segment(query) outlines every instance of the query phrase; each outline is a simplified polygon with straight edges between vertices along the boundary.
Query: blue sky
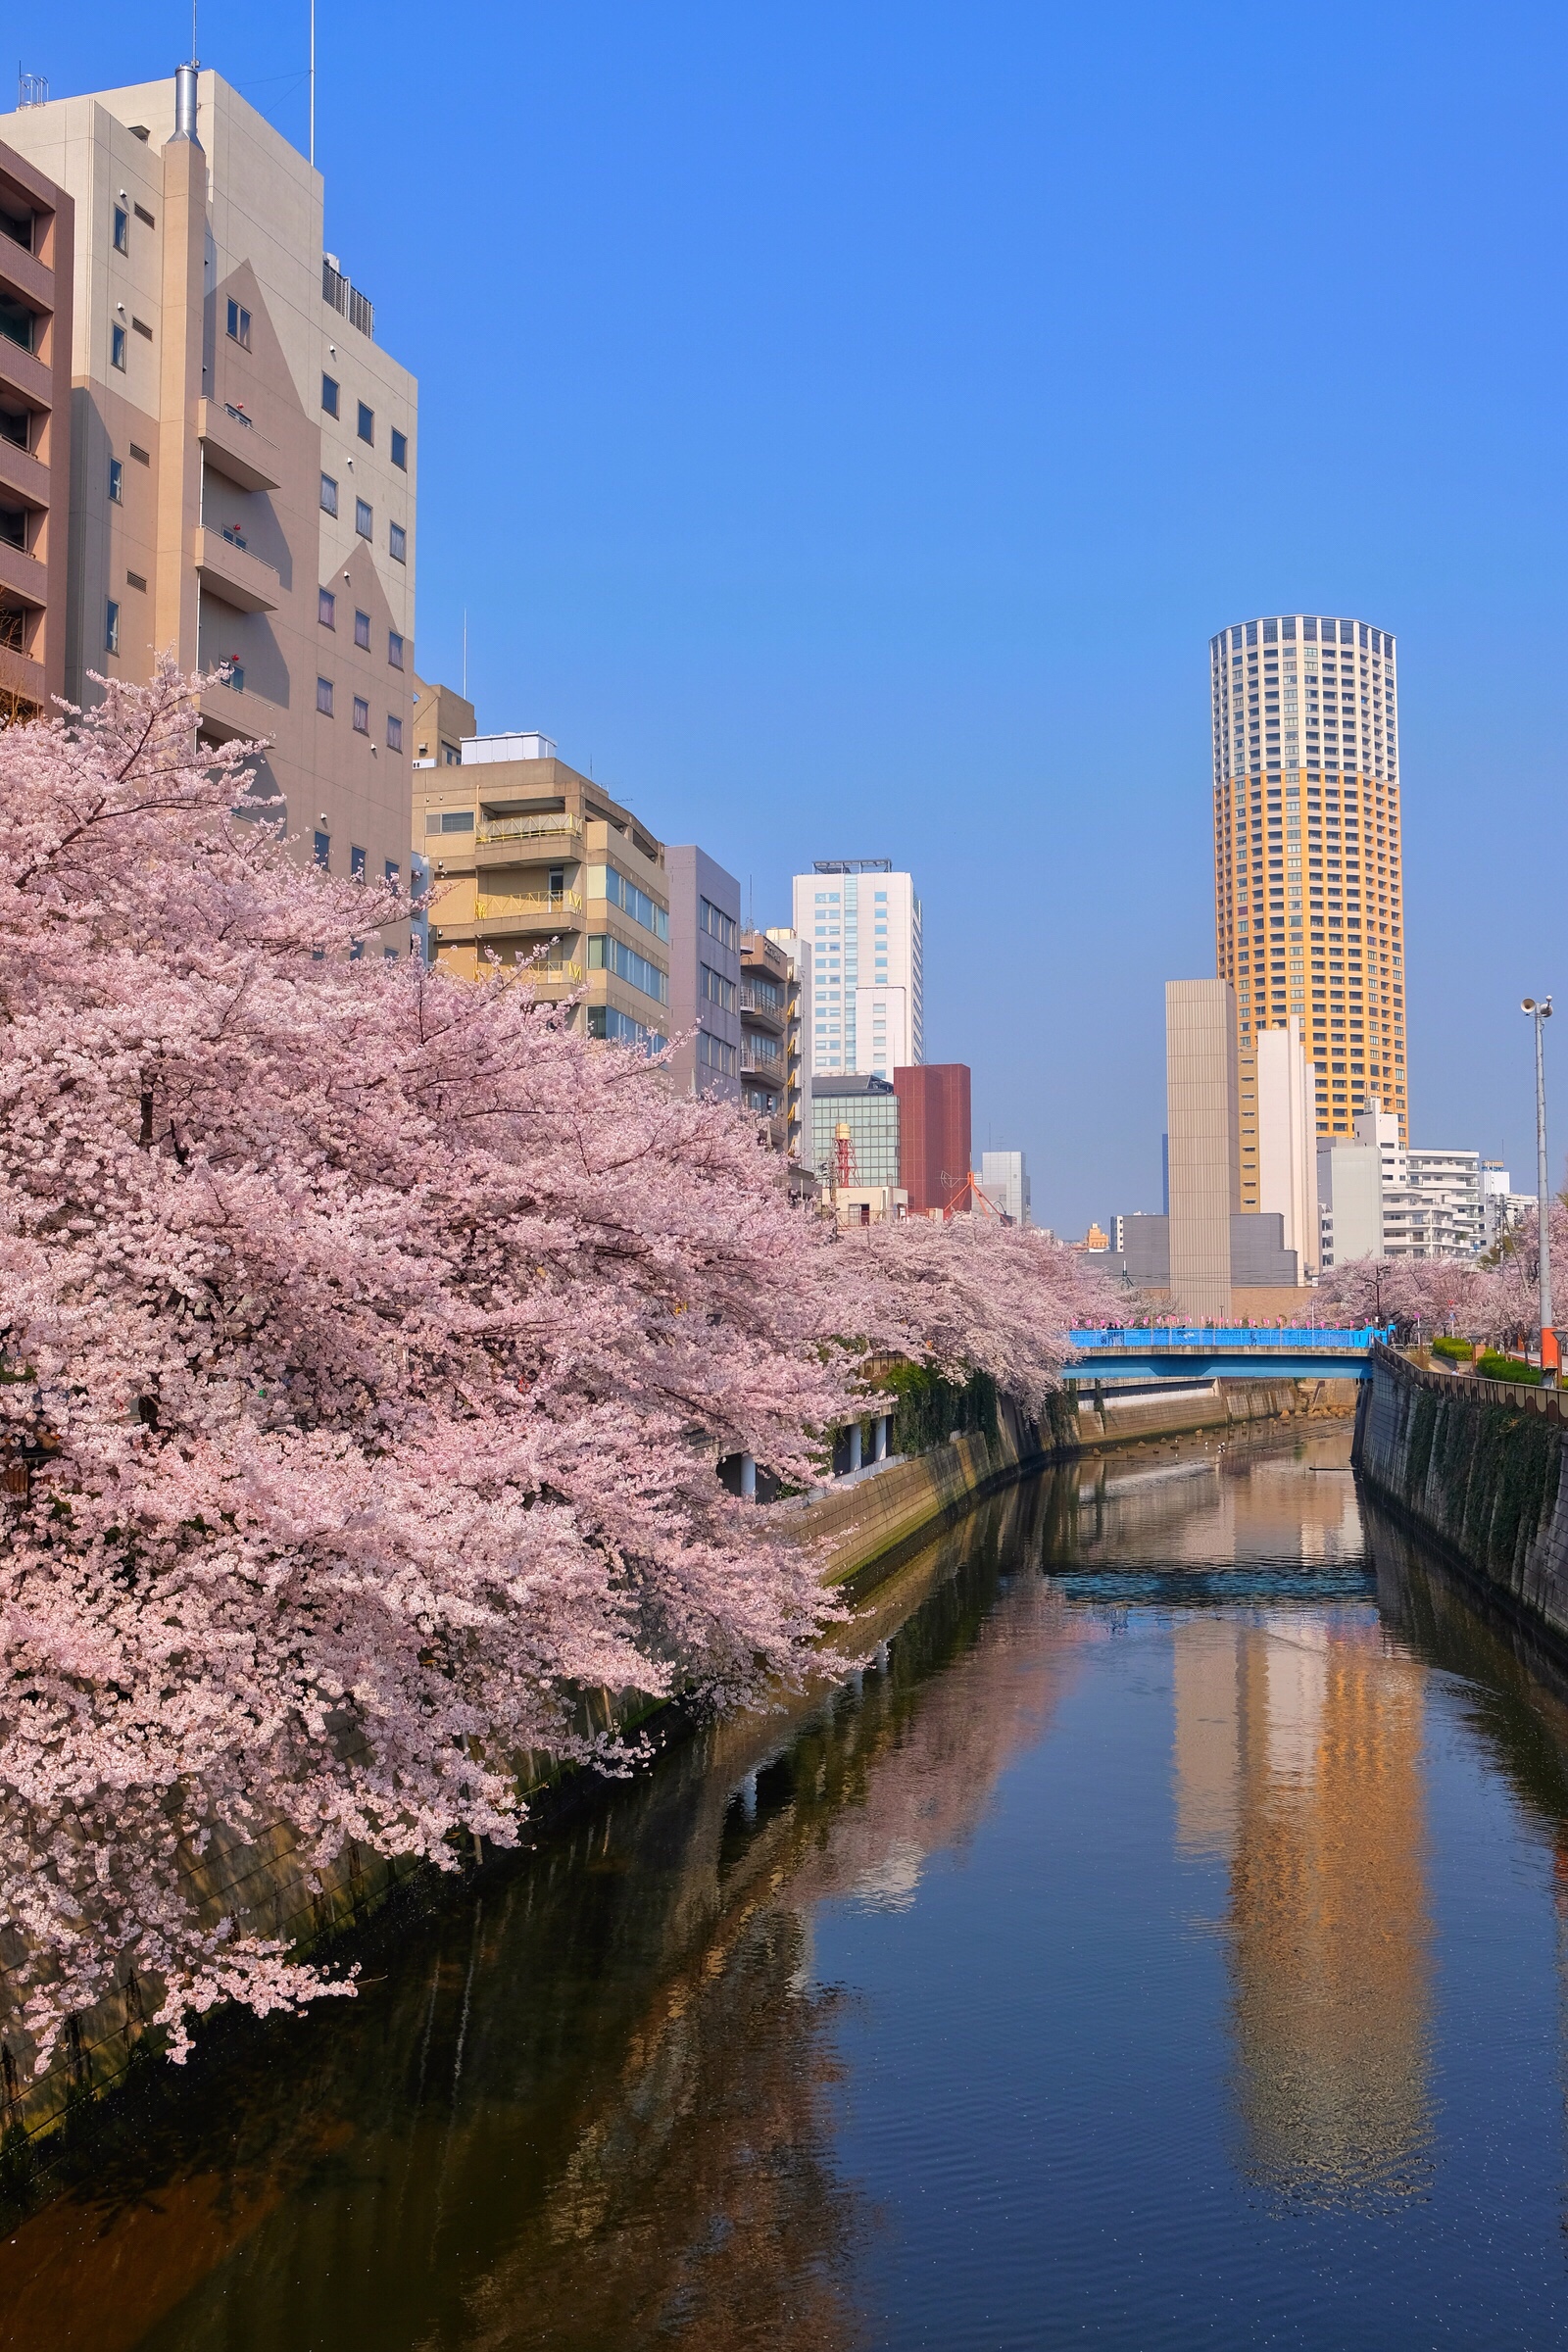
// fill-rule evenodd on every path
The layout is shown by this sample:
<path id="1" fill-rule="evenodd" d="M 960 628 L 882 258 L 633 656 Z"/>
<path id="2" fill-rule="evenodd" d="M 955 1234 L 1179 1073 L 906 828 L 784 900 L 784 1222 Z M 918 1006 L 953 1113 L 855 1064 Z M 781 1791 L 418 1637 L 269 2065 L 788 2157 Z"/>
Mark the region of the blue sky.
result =
<path id="1" fill-rule="evenodd" d="M 480 726 L 541 726 L 672 840 L 696 839 L 737 874 L 760 922 L 787 919 L 789 874 L 814 857 L 884 855 L 912 869 L 925 902 L 927 1055 L 973 1065 L 976 1141 L 1029 1152 L 1037 1216 L 1064 1230 L 1158 1200 L 1163 979 L 1212 971 L 1207 636 L 1228 619 L 1298 608 L 1367 617 L 1399 637 L 1413 1141 L 1505 1152 L 1522 1185 L 1533 1163 L 1533 1064 L 1519 996 L 1568 985 L 1564 939 L 1564 11 L 1544 6 L 1262 9 L 886 4 L 350 7 L 322 0 L 318 103 L 329 243 L 376 303 L 377 337 L 420 377 L 419 667 L 457 680 L 465 608 Z M 166 73 L 190 47 L 183 8 L 85 1 L 32 22 L 25 63 L 62 94 Z M 304 145 L 307 11 L 206 3 L 201 53 Z M 1554 1083 L 1568 1104 L 1568 1021 Z"/>

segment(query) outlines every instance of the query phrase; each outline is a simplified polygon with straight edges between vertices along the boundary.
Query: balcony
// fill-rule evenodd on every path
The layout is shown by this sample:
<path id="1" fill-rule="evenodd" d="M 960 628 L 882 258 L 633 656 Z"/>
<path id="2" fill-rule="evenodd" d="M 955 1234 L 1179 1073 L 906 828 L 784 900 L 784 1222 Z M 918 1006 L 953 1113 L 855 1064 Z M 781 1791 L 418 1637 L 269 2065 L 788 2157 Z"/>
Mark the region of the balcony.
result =
<path id="1" fill-rule="evenodd" d="M 573 892 L 552 895 L 548 893 L 513 894 L 477 898 L 475 920 L 479 923 L 514 925 L 569 931 L 577 929 L 583 906 L 582 895 Z"/>
<path id="2" fill-rule="evenodd" d="M 789 1017 L 782 991 L 760 988 L 743 979 L 739 985 L 739 1004 L 742 1011 L 765 1023 L 782 1034 Z"/>
<path id="3" fill-rule="evenodd" d="M 569 811 L 553 811 L 536 814 L 497 819 L 479 825 L 475 840 L 480 847 L 515 842 L 564 836 L 581 837 L 581 820 Z"/>
<path id="4" fill-rule="evenodd" d="M 743 1073 L 760 1076 L 783 1085 L 787 1060 L 781 1048 L 769 1039 L 743 1034 L 740 1065 Z"/>
<path id="5" fill-rule="evenodd" d="M 0 540 L 0 589 L 33 607 L 43 608 L 47 601 L 47 576 L 45 566 L 39 560 L 5 540 Z"/>
<path id="6" fill-rule="evenodd" d="M 50 505 L 50 470 L 39 458 L 0 434 L 0 485 L 34 508 L 45 509 Z"/>
<path id="7" fill-rule="evenodd" d="M 208 463 L 225 478 L 245 490 L 269 492 L 280 486 L 280 453 L 257 429 L 252 419 L 238 407 L 203 398 L 198 408 L 198 432 Z"/>
<path id="8" fill-rule="evenodd" d="M 249 551 L 240 536 L 227 529 L 219 530 L 205 525 L 197 528 L 194 562 L 205 588 L 230 606 L 241 611 L 268 612 L 275 610 L 283 590 L 276 569 Z"/>

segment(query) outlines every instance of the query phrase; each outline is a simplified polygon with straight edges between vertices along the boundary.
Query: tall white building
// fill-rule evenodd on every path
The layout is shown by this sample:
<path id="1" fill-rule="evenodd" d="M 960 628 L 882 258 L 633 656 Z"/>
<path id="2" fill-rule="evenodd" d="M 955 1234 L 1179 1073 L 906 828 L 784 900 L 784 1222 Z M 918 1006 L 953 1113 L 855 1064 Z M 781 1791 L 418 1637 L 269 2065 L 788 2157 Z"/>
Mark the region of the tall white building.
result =
<path id="1" fill-rule="evenodd" d="M 1388 1256 L 1475 1258 L 1487 1244 L 1480 1152 L 1466 1150 L 1402 1148 L 1396 1120 L 1374 1096 L 1354 1122 L 1357 1142 L 1378 1152 L 1382 1174 L 1383 1248 Z"/>
<path id="2" fill-rule="evenodd" d="M 1031 1194 L 1025 1154 L 1020 1151 L 987 1151 L 982 1154 L 981 1189 L 992 1205 L 1022 1228 L 1031 1225 Z"/>
<path id="3" fill-rule="evenodd" d="M 1317 1183 L 1320 1222 L 1320 1268 L 1325 1269 L 1360 1258 L 1384 1256 L 1383 1189 L 1381 1158 L 1376 1144 L 1350 1141 L 1342 1137 L 1322 1137 L 1317 1146 Z"/>
<path id="4" fill-rule="evenodd" d="M 923 1061 L 921 905 L 907 873 L 894 872 L 888 859 L 818 860 L 811 872 L 794 877 L 794 930 L 812 949 L 813 994 L 810 1068 L 818 1074 L 861 1073 L 890 1077 L 894 1068 Z"/>

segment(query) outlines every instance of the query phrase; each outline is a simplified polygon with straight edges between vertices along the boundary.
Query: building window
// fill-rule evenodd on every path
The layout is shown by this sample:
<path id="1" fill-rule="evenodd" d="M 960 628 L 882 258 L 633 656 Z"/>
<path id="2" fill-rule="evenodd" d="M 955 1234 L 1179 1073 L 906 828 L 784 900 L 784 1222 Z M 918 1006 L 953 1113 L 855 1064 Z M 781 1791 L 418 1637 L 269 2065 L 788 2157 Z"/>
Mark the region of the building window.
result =
<path id="1" fill-rule="evenodd" d="M 318 623 L 329 629 L 335 629 L 335 596 L 333 592 L 322 587 L 318 591 Z"/>
<path id="2" fill-rule="evenodd" d="M 229 299 L 227 303 L 227 335 L 243 348 L 251 349 L 251 313 L 234 299 Z"/>
<path id="3" fill-rule="evenodd" d="M 470 832 L 474 830 L 474 812 L 470 810 L 428 811 L 425 820 L 425 831 L 427 835 L 440 833 Z"/>
<path id="4" fill-rule="evenodd" d="M 389 713 L 386 722 L 386 742 L 389 750 L 401 752 L 403 748 L 403 719 L 397 714 Z"/>
<path id="5" fill-rule="evenodd" d="M 321 380 L 321 399 L 320 403 L 322 411 L 335 418 L 339 416 L 339 404 L 340 388 L 337 380 L 323 372 Z"/>
<path id="6" fill-rule="evenodd" d="M 108 484 L 108 495 L 111 503 L 122 504 L 122 466 L 121 461 L 111 458 L 109 462 Z"/>
<path id="7" fill-rule="evenodd" d="M 387 859 L 384 864 L 384 878 L 388 886 L 396 891 L 400 886 L 400 866 L 397 860 Z"/>
<path id="8" fill-rule="evenodd" d="M 356 499 L 356 529 L 358 534 L 368 539 L 373 536 L 373 513 L 369 503 L 362 499 Z"/>
<path id="9" fill-rule="evenodd" d="M 374 416 L 373 410 L 362 400 L 358 405 L 357 432 L 361 441 L 373 446 L 374 436 Z"/>
<path id="10" fill-rule="evenodd" d="M 233 656 L 229 656 L 219 665 L 218 674 L 220 682 L 234 691 L 243 693 L 245 673 L 243 665 Z"/>
<path id="11" fill-rule="evenodd" d="M 714 906 L 704 897 L 699 898 L 699 928 L 717 941 L 724 948 L 733 951 L 736 943 L 737 927 L 733 919 Z"/>
<path id="12" fill-rule="evenodd" d="M 396 632 L 388 632 L 388 661 L 390 665 L 402 671 L 405 666 L 405 648 L 403 635 Z"/>
<path id="13" fill-rule="evenodd" d="M 363 611 L 355 611 L 354 639 L 356 646 L 368 650 L 370 643 L 370 616 Z"/>
<path id="14" fill-rule="evenodd" d="M 334 516 L 338 514 L 338 485 L 335 479 L 323 471 L 320 476 L 320 510 Z"/>
<path id="15" fill-rule="evenodd" d="M 407 471 L 408 458 L 408 443 L 406 434 L 394 428 L 391 434 L 391 459 L 394 466 Z"/>
<path id="16" fill-rule="evenodd" d="M 607 900 L 620 908 L 642 927 L 662 941 L 668 941 L 668 912 L 614 867 L 608 865 L 590 867 L 588 878 L 588 897 Z"/>
<path id="17" fill-rule="evenodd" d="M 367 852 L 362 846 L 351 846 L 350 872 L 352 879 L 362 881 L 366 878 L 367 862 Z"/>
<path id="18" fill-rule="evenodd" d="M 318 676 L 317 682 L 317 709 L 318 713 L 329 716 L 333 715 L 333 682 L 329 679 Z"/>
<path id="19" fill-rule="evenodd" d="M 126 366 L 127 332 L 123 325 L 114 324 L 111 330 L 111 363 L 114 368 L 122 371 L 125 371 Z"/>
<path id="20" fill-rule="evenodd" d="M 736 1003 L 736 991 L 734 983 L 705 964 L 701 964 L 699 974 L 699 996 L 728 1011 L 734 1011 Z"/>
<path id="21" fill-rule="evenodd" d="M 352 715 L 353 730 L 363 734 L 368 734 L 368 704 L 365 699 L 357 697 L 353 699 Z"/>
<path id="22" fill-rule="evenodd" d="M 389 533 L 389 552 L 392 559 L 401 563 L 406 562 L 406 532 L 404 526 L 397 523 L 391 523 Z"/>
<path id="23" fill-rule="evenodd" d="M 122 254 L 128 254 L 128 215 L 125 209 L 118 205 L 114 208 L 113 220 L 113 238 L 115 250 Z"/>
<path id="24" fill-rule="evenodd" d="M 623 943 L 609 936 L 597 935 L 588 939 L 588 968 L 612 971 L 641 993 L 662 1004 L 667 1002 L 668 994 L 667 974 Z"/>
<path id="25" fill-rule="evenodd" d="M 314 858 L 316 865 L 322 870 L 329 870 L 330 847 L 330 836 L 326 831 L 317 830 L 314 835 Z"/>
<path id="26" fill-rule="evenodd" d="M 105 649 L 107 653 L 118 655 L 120 651 L 120 605 L 111 599 L 106 605 Z"/>

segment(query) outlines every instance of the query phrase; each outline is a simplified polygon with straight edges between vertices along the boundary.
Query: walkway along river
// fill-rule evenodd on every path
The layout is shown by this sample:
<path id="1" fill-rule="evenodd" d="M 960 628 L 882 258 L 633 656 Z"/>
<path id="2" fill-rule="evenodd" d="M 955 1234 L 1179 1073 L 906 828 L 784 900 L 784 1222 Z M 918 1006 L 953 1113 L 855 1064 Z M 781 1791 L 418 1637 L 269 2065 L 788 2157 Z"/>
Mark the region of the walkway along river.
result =
<path id="1" fill-rule="evenodd" d="M 1070 1464 L 986 1504 L 869 1597 L 866 1668 L 823 1687 L 790 1716 L 716 1727 L 669 1752 L 649 1776 L 593 1792 L 565 1825 L 370 1937 L 362 1996 L 297 2021 L 223 2021 L 181 2081 L 156 2070 L 112 2107 L 84 2187 L 15 2217 L 0 2249 L 0 2347 L 45 2352 L 511 2352 L 511 2347 L 818 2347 L 1544 2346 L 1568 2328 L 1563 2228 L 1568 2194 L 1568 1682 L 1357 1496 L 1344 1423 Z"/>

